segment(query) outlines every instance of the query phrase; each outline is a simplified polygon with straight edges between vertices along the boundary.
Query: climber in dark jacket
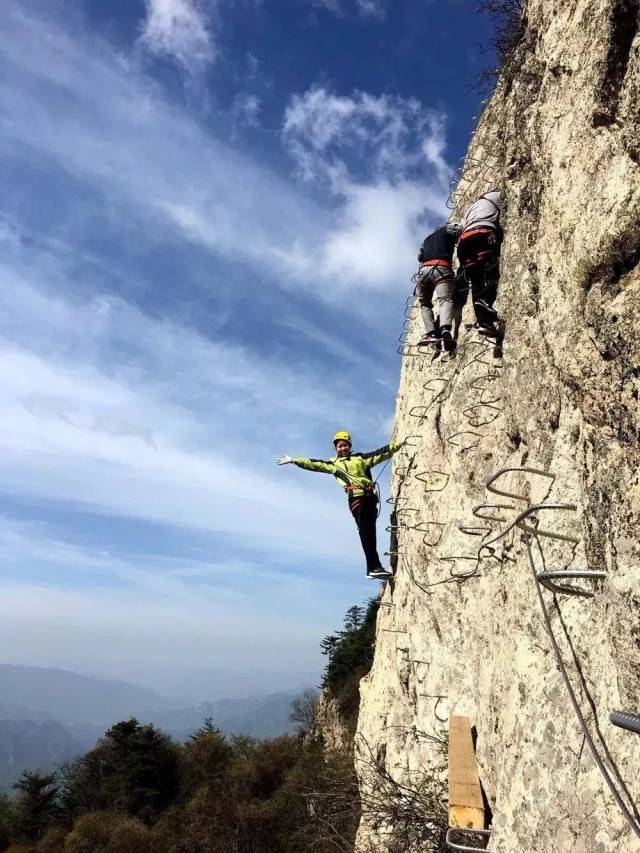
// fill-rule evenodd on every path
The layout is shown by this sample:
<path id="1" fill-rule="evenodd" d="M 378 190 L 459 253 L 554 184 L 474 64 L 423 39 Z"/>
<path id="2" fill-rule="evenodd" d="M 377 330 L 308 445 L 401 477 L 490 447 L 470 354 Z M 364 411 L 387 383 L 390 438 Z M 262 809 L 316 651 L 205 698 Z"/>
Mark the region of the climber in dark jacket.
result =
<path id="1" fill-rule="evenodd" d="M 335 434 L 333 441 L 337 455 L 327 460 L 310 459 L 305 457 L 293 457 L 283 454 L 276 462 L 281 465 L 292 463 L 303 469 L 333 475 L 348 496 L 349 508 L 356 522 L 366 559 L 367 577 L 385 579 L 394 575 L 382 566 L 377 552 L 376 533 L 378 502 L 375 483 L 372 479 L 371 468 L 391 458 L 403 444 L 393 442 L 376 450 L 365 453 L 352 453 L 352 439 L 348 432 L 340 431 Z"/>
<path id="2" fill-rule="evenodd" d="M 460 230 L 458 224 L 452 223 L 440 227 L 426 237 L 421 245 L 418 257 L 420 267 L 416 277 L 416 291 L 420 304 L 425 333 L 417 345 L 441 344 L 445 351 L 452 352 L 455 348 L 455 342 L 452 333 L 454 280 L 452 263 L 454 250 Z M 438 326 L 433 313 L 433 303 L 434 293 L 439 302 Z"/>
<path id="3" fill-rule="evenodd" d="M 502 230 L 500 224 L 500 216 L 502 208 L 501 193 L 496 190 L 484 194 L 471 205 L 466 212 L 457 246 L 457 256 L 471 290 L 479 334 L 495 338 L 499 345 L 501 341 L 501 326 L 498 315 L 493 306 L 497 295 L 499 280 L 499 258 L 502 239 Z"/>

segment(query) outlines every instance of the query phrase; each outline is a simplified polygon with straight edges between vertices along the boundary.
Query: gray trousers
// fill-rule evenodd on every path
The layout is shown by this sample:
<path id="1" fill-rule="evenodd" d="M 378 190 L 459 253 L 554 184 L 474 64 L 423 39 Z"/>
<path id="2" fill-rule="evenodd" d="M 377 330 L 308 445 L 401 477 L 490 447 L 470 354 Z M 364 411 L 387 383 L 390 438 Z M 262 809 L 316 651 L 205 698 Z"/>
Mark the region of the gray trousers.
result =
<path id="1" fill-rule="evenodd" d="M 416 278 L 416 291 L 421 307 L 421 314 L 427 335 L 434 331 L 436 324 L 433 311 L 433 299 L 435 294 L 439 304 L 439 327 L 447 326 L 451 328 L 453 320 L 454 306 L 453 298 L 454 290 L 454 277 L 451 269 L 443 266 L 422 266 L 419 271 Z"/>

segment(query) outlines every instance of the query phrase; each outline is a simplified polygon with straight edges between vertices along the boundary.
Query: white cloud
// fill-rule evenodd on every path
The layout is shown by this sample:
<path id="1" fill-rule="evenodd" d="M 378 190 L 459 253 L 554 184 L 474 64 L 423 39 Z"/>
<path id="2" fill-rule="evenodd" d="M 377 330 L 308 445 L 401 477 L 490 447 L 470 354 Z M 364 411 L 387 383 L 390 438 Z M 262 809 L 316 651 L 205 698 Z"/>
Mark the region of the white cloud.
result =
<path id="1" fill-rule="evenodd" d="M 328 275 L 351 278 L 359 274 L 365 279 L 364 286 L 373 281 L 383 283 L 398 277 L 398 272 L 408 265 L 415 266 L 415 235 L 424 214 L 427 197 L 424 190 L 408 182 L 394 185 L 384 180 L 371 186 L 345 183 L 343 189 L 346 204 L 339 227 L 326 239 L 324 261 Z"/>
<path id="2" fill-rule="evenodd" d="M 143 25 L 140 41 L 151 53 L 172 59 L 189 72 L 196 72 L 216 60 L 216 50 L 211 29 L 210 17 L 211 7 L 207 8 L 202 0 L 146 0 L 147 16 Z"/>
<path id="3" fill-rule="evenodd" d="M 232 111 L 234 118 L 239 125 L 249 127 L 259 127 L 259 117 L 261 109 L 261 100 L 256 96 L 249 93 L 240 93 L 234 97 Z"/>
<path id="4" fill-rule="evenodd" d="M 385 5 L 384 0 L 357 0 L 357 5 L 361 14 L 366 16 L 383 17 L 385 13 Z"/>
<path id="5" fill-rule="evenodd" d="M 444 157 L 444 116 L 411 99 L 357 92 L 341 97 L 319 86 L 291 99 L 284 118 L 283 139 L 307 185 L 302 189 L 216 136 L 166 100 L 147 77 L 104 44 L 71 38 L 52 23 L 25 19 L 10 4 L 4 24 L 8 35 L 0 44 L 0 109 L 5 117 L 4 134 L 13 156 L 35 157 L 62 170 L 108 198 L 107 211 L 129 218 L 131 235 L 145 231 L 148 240 L 163 240 L 162 229 L 236 262 L 248 262 L 271 275 L 283 289 L 304 289 L 318 300 L 357 299 L 358 290 L 385 291 L 391 281 L 407 280 L 414 268 L 417 247 L 427 229 L 446 218 L 447 166 Z M 255 121 L 258 103 L 244 99 L 244 120 Z M 39 50 L 23 50 L 18 46 L 37 37 Z M 95 107 L 95 92 L 100 92 L 100 110 Z"/>
<path id="6" fill-rule="evenodd" d="M 324 273 L 335 282 L 347 277 L 364 287 L 386 286 L 389 280 L 401 276 L 401 271 L 414 267 L 417 244 L 426 227 L 448 217 L 444 202 L 449 171 L 444 155 L 444 115 L 424 108 L 417 100 L 358 92 L 350 96 L 338 96 L 321 87 L 313 87 L 303 95 L 294 96 L 286 111 L 283 128 L 283 138 L 303 180 L 327 186 L 330 193 L 341 201 L 341 207 L 335 218 L 338 224 L 324 239 L 321 262 Z"/>
<path id="7" fill-rule="evenodd" d="M 386 5 L 385 0 L 354 0 L 353 7 L 361 16 L 365 17 L 384 18 L 386 13 Z M 314 4 L 323 7 L 332 12 L 339 15 L 346 14 L 351 5 L 343 0 L 313 0 Z"/>
<path id="8" fill-rule="evenodd" d="M 313 266 L 308 249 L 326 227 L 331 213 L 291 186 L 290 182 L 221 139 L 228 133 L 228 119 L 221 119 L 221 133 L 199 124 L 190 114 L 167 101 L 154 82 L 104 43 L 73 38 L 50 20 L 28 19 L 10 3 L 3 21 L 6 37 L 0 41 L 0 106 L 5 144 L 14 158 L 37 160 L 105 196 L 103 209 L 128 219 L 137 243 L 143 230 L 148 241 L 163 239 L 163 227 L 174 238 L 183 237 L 235 261 L 248 261 L 275 274 L 286 288 L 300 285 L 289 278 L 302 262 L 306 274 Z M 22 45 L 37 43 L 37 49 L 25 50 Z M 81 215 L 73 227 L 83 228 Z M 100 108 L 96 106 L 96 92 L 100 92 Z M 296 240 L 306 247 L 299 252 Z"/>
<path id="9" fill-rule="evenodd" d="M 121 300 L 101 297 L 83 302 L 47 295 L 22 273 L 0 263 L 0 307 L 3 335 L 0 362 L 0 480 L 4 492 L 52 501 L 177 527 L 241 537 L 245 546 L 265 549 L 265 554 L 314 554 L 314 558 L 359 562 L 359 555 L 348 524 L 336 505 L 340 495 L 306 479 L 302 473 L 274 466 L 279 451 L 305 452 L 295 446 L 296 436 L 325 423 L 327 434 L 333 429 L 332 412 L 340 411 L 353 423 L 363 402 L 340 382 L 322 390 L 304 364 L 263 357 L 259 360 L 241 346 L 203 338 L 189 329 L 149 318 Z M 48 257 L 39 268 L 34 258 L 27 275 L 56 285 L 55 263 Z M 325 534 L 330 527 L 336 534 L 328 539 Z"/>

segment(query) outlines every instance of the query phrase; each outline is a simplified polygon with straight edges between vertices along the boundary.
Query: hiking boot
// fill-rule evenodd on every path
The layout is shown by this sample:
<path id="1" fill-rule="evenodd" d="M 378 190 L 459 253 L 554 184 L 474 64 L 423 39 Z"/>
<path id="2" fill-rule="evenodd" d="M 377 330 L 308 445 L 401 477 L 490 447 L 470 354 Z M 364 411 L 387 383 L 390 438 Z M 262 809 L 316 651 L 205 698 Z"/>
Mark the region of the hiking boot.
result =
<path id="1" fill-rule="evenodd" d="M 451 353 L 455 352 L 456 346 L 456 342 L 449 330 L 442 330 L 441 337 L 442 345 L 444 352 Z"/>
<path id="2" fill-rule="evenodd" d="M 388 579 L 393 577 L 393 572 L 380 566 L 375 569 L 369 570 L 367 572 L 367 577 L 373 579 L 379 580 L 383 580 Z"/>
<path id="3" fill-rule="evenodd" d="M 495 322 L 498 318 L 498 314 L 496 310 L 486 302 L 483 300 L 478 300 L 474 302 L 474 307 L 477 317 L 479 312 L 487 322 Z M 481 311 L 477 312 L 478 307 Z"/>
<path id="4" fill-rule="evenodd" d="M 423 346 L 437 344 L 440 342 L 440 337 L 435 331 L 430 333 L 426 334 L 417 342 L 416 346 Z"/>
<path id="5" fill-rule="evenodd" d="M 477 331 L 478 335 L 485 337 L 496 338 L 497 334 L 495 328 L 489 326 L 477 325 Z"/>

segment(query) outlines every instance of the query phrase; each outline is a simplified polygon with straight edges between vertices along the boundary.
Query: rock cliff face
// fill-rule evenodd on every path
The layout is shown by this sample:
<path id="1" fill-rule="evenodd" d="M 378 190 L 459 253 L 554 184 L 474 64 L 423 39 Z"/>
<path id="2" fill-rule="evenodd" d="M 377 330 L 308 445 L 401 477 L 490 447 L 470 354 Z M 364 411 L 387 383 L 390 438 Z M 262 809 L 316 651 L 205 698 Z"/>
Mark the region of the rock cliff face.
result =
<path id="1" fill-rule="evenodd" d="M 348 754 L 353 751 L 354 728 L 354 720 L 348 720 L 341 711 L 337 700 L 325 691 L 319 699 L 315 727 L 315 733 L 323 738 L 325 749 L 329 752 Z"/>
<path id="2" fill-rule="evenodd" d="M 397 510 L 398 562 L 396 580 L 386 585 L 378 620 L 374 667 L 362 683 L 358 738 L 394 778 L 409 785 L 416 772 L 435 764 L 434 747 L 423 733 L 444 730 L 449 713 L 469 715 L 477 728 L 477 755 L 481 778 L 493 815 L 490 850 L 500 853 L 603 853 L 640 850 L 640 843 L 612 796 L 585 740 L 545 628 L 539 591 L 589 733 L 628 811 L 640 797 L 640 736 L 610 726 L 607 714 L 617 708 L 640 711 L 640 252 L 640 0 L 528 0 L 523 41 L 481 117 L 454 197 L 456 218 L 479 194 L 499 185 L 506 200 L 498 309 L 507 324 L 502 361 L 464 324 L 460 332 L 458 357 L 444 364 L 407 347 L 397 402 L 396 435 L 416 435 L 414 445 L 396 457 L 393 486 Z M 557 594 L 540 587 L 530 565 L 526 536 L 517 526 L 490 548 L 480 547 L 505 529 L 529 502 L 577 507 L 538 512 L 539 527 L 575 539 L 529 538 L 535 570 L 579 569 L 606 572 L 605 579 L 566 581 L 593 592 L 592 598 Z M 365 816 L 359 834 L 359 849 L 385 850 L 385 831 Z M 484 484 L 504 467 L 540 469 L 555 477 L 509 471 L 494 484 L 513 497 L 491 495 Z M 372 783 L 366 766 L 359 763 L 363 791 Z M 420 318 L 414 317 L 408 341 L 420 336 Z M 607 758 L 600 736 L 611 748 Z"/>

